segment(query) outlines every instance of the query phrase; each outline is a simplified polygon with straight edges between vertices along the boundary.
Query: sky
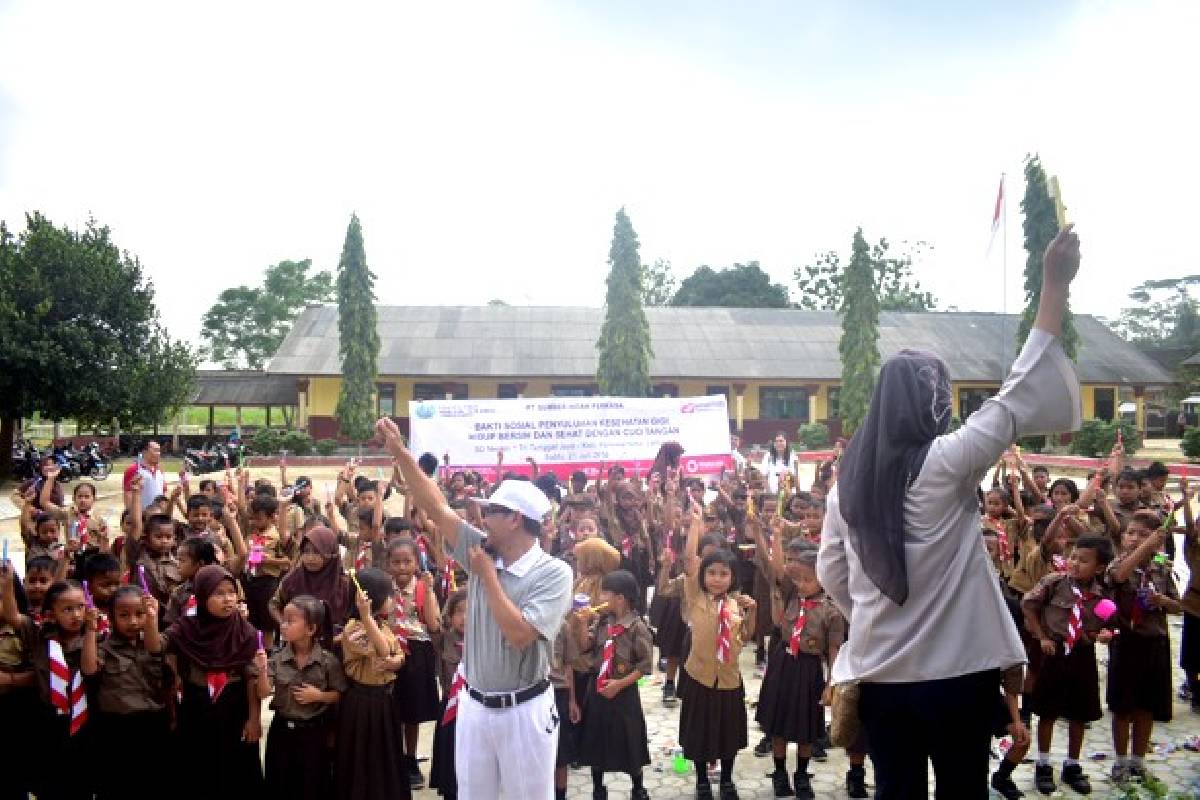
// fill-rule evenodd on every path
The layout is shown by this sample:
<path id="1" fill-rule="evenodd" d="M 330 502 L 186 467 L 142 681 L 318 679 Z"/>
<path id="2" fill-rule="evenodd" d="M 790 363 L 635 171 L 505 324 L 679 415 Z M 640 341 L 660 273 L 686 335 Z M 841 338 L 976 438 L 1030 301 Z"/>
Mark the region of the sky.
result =
<path id="1" fill-rule="evenodd" d="M 602 306 L 614 213 L 625 206 L 640 238 L 642 260 L 667 259 L 681 279 L 703 264 L 718 268 L 754 259 L 796 294 L 792 272 L 826 249 L 848 250 L 856 226 L 869 238 L 932 243 L 914 269 L 941 308 L 1013 312 L 1023 305 L 1020 197 L 1024 156 L 1034 151 L 1058 178 L 1085 257 L 1072 299 L 1075 311 L 1116 317 L 1130 288 L 1145 279 L 1200 272 L 1184 233 L 1195 225 L 1199 155 L 1200 2 L 689 2 L 320 3 L 0 2 L 0 217 L 19 230 L 26 212 L 38 209 L 59 224 L 80 226 L 91 216 L 112 228 L 115 241 L 142 261 L 171 334 L 198 343 L 201 317 L 224 287 L 257 283 L 268 264 L 310 257 L 318 268 L 335 269 L 351 212 L 359 215 L 379 303 L 477 305 L 495 298 L 514 304 Z M 987 248 L 1000 174 L 1007 174 L 1007 239 Z"/>

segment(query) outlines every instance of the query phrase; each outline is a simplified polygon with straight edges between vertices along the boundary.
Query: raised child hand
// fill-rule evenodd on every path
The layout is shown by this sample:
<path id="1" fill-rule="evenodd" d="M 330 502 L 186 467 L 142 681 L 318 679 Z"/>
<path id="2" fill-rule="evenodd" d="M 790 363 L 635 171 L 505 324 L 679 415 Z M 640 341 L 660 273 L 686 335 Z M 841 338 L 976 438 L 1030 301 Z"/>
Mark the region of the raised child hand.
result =
<path id="1" fill-rule="evenodd" d="M 1073 224 L 1069 224 L 1059 232 L 1047 248 L 1043 258 L 1043 285 L 1066 289 L 1076 276 L 1080 263 L 1080 252 L 1079 239 L 1073 230 Z"/>

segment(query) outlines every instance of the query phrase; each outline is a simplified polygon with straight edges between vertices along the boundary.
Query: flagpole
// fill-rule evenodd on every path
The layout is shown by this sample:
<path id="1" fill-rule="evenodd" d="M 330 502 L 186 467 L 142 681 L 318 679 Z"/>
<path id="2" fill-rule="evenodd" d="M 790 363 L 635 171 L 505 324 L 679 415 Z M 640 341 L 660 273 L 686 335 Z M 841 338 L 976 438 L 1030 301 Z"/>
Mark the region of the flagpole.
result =
<path id="1" fill-rule="evenodd" d="M 1001 326 L 1007 342 L 1007 219 L 1007 194 L 1005 184 L 1006 173 L 1002 172 L 1001 188 L 1002 196 L 1002 279 L 1003 283 L 1002 290 L 1002 312 L 1004 316 L 1005 324 Z M 1007 366 L 1006 362 L 1007 344 L 1002 345 L 1001 382 L 1004 378 L 1004 373 Z"/>

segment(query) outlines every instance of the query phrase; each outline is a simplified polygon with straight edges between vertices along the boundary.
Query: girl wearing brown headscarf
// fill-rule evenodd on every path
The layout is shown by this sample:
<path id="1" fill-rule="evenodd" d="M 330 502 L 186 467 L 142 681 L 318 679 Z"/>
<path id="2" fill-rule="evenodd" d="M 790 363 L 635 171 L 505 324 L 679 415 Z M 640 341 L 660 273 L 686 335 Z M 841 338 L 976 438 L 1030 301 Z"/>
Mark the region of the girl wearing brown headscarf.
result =
<path id="1" fill-rule="evenodd" d="M 301 542 L 298 565 L 287 573 L 270 601 L 269 610 L 278 623 L 282 621 L 282 610 L 294 597 L 308 594 L 323 602 L 326 611 L 319 636 L 320 643 L 327 648 L 332 646 L 333 635 L 346 623 L 351 605 L 352 593 L 350 582 L 344 571 L 339 554 L 337 535 L 327 527 L 317 526 L 305 533 Z"/>
<path id="2" fill-rule="evenodd" d="M 199 765 L 178 788 L 184 797 L 199 799 L 228 796 L 245 796 L 261 790 L 262 780 L 258 741 L 261 735 L 260 698 L 266 694 L 266 655 L 259 646 L 258 632 L 237 612 L 238 598 L 232 575 L 223 566 L 211 565 L 198 570 L 193 580 L 197 607 L 195 616 L 184 616 L 164 633 L 166 651 L 176 672 L 182 697 L 178 717 L 178 735 L 190 763 Z"/>

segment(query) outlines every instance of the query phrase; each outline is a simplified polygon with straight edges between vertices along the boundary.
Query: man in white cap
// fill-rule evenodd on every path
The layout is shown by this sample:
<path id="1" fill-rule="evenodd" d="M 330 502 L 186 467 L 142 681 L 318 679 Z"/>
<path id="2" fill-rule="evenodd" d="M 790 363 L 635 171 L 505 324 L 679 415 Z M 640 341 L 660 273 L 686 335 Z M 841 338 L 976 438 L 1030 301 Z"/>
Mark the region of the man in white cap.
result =
<path id="1" fill-rule="evenodd" d="M 566 563 L 545 553 L 539 545 L 542 519 L 551 509 L 550 501 L 534 484 L 521 480 L 504 480 L 490 498 L 481 499 L 485 534 L 459 518 L 433 480 L 423 472 L 403 442 L 396 424 L 386 416 L 375 424 L 409 488 L 411 501 L 431 516 L 445 540 L 447 550 L 469 573 L 464 658 L 466 685 L 458 696 L 455 746 L 458 795 L 467 800 L 503 798 L 510 800 L 552 800 L 559 720 L 548 675 L 552 644 L 571 605 L 572 571 Z"/>

